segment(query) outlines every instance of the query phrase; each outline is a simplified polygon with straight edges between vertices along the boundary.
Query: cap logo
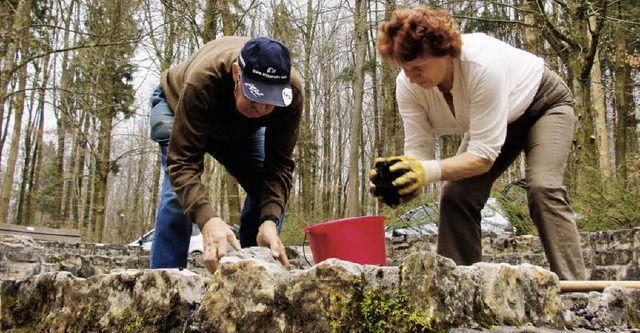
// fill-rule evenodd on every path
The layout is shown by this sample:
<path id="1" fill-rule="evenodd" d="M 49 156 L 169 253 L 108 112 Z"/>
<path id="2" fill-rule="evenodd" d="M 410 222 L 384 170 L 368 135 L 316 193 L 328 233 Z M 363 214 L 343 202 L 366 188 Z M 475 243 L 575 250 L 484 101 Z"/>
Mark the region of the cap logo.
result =
<path id="1" fill-rule="evenodd" d="M 252 73 L 262 77 L 263 78 L 270 80 L 283 80 L 288 79 L 288 75 L 278 75 L 274 74 L 276 70 L 270 67 L 268 68 L 266 73 L 264 73 L 256 69 L 252 69 L 251 71 Z M 273 70 L 273 72 L 269 72 L 269 68 Z"/>
<path id="2" fill-rule="evenodd" d="M 276 75 L 277 71 L 276 69 L 272 67 L 268 67 L 265 72 L 261 72 L 261 71 L 255 68 L 250 68 L 250 72 L 257 75 L 269 80 L 284 80 L 288 79 L 288 75 Z M 240 68 L 243 70 L 247 70 L 245 61 L 241 54 L 239 54 L 238 59 L 240 63 Z"/>
<path id="3" fill-rule="evenodd" d="M 261 97 L 265 95 L 254 85 L 255 84 L 250 83 L 244 83 L 244 84 L 252 94 L 256 97 Z"/>
<path id="4" fill-rule="evenodd" d="M 289 88 L 285 88 L 284 90 L 283 88 L 282 95 L 284 104 L 288 106 L 292 101 L 293 96 L 292 95 L 292 90 Z"/>

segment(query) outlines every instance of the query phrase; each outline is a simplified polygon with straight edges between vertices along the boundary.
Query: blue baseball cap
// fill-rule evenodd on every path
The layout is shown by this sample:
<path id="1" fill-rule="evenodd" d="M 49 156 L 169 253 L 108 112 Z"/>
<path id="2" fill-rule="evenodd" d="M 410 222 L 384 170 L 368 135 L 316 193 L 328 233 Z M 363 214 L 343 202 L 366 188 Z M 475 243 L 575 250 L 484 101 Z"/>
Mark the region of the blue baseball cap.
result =
<path id="1" fill-rule="evenodd" d="M 238 56 L 237 62 L 242 72 L 242 86 L 244 94 L 247 98 L 255 102 L 284 107 L 290 105 L 293 97 L 290 83 L 291 65 L 290 54 L 288 49 L 284 44 L 277 40 L 265 37 L 257 37 L 249 40 L 243 47 Z"/>

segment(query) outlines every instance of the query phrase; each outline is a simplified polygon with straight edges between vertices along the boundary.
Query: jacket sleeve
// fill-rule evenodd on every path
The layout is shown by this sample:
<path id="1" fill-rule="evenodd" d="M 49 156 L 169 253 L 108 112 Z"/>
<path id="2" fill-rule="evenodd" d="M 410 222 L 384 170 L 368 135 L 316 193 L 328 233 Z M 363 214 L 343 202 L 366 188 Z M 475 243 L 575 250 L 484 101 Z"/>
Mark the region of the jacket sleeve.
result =
<path id="1" fill-rule="evenodd" d="M 206 115 L 207 105 L 210 105 L 209 96 L 189 84 L 185 84 L 181 92 L 176 110 L 168 148 L 167 166 L 173 191 L 177 194 L 178 200 L 187 218 L 196 223 L 201 228 L 215 213 L 208 196 L 208 192 L 201 180 L 206 142 L 206 133 L 208 121 Z"/>

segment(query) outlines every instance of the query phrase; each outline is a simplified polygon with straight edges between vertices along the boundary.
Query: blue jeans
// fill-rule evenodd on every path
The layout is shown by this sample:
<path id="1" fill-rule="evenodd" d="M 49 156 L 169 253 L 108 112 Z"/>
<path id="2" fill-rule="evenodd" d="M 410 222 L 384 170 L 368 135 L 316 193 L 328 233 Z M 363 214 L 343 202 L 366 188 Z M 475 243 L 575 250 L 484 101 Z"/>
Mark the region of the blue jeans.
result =
<path id="1" fill-rule="evenodd" d="M 154 236 L 151 251 L 151 268 L 187 268 L 188 249 L 193 225 L 184 214 L 177 197 L 171 187 L 169 175 L 167 171 L 167 157 L 169 138 L 173 121 L 173 112 L 167 102 L 161 88 L 157 86 L 149 100 L 151 105 L 150 117 L 151 129 L 151 138 L 159 144 L 162 155 L 161 163 L 164 175 L 161 198 L 156 217 Z M 247 193 L 240 218 L 240 242 L 242 247 L 257 246 L 256 239 L 258 231 L 258 222 L 260 211 L 257 205 L 263 171 L 264 151 L 264 128 L 261 128 L 246 138 L 229 142 L 213 145 L 213 150 L 209 152 L 215 158 L 234 176 Z M 284 217 L 284 212 L 278 224 L 278 231 L 280 232 Z"/>

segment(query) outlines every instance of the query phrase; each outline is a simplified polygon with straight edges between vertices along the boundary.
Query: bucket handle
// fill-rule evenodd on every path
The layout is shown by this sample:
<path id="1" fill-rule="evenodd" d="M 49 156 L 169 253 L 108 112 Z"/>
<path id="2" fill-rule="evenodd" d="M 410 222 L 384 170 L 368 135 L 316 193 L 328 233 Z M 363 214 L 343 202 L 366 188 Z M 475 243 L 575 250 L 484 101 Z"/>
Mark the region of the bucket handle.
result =
<path id="1" fill-rule="evenodd" d="M 311 267 L 312 265 L 308 260 L 305 251 L 305 245 L 307 238 L 307 234 L 305 231 L 304 236 L 303 242 L 302 244 L 302 248 L 303 256 L 308 265 Z"/>

